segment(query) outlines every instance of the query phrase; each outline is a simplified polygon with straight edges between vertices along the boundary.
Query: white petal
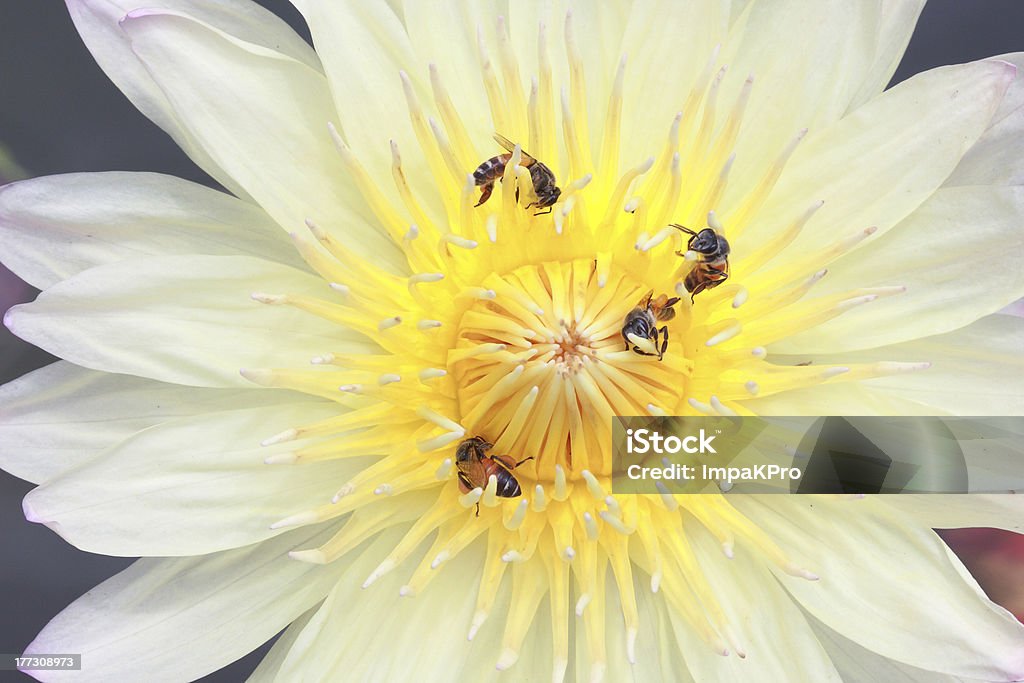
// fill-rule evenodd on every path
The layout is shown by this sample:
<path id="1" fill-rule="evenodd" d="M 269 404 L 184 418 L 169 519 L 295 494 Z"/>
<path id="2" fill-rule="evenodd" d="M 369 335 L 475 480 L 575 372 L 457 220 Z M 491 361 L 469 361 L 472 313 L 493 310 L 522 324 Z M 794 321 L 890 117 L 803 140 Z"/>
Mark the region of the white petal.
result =
<path id="1" fill-rule="evenodd" d="M 1024 53 L 1014 53 L 992 58 L 1006 61 L 1017 67 L 1017 78 L 1011 85 L 985 133 L 967 153 L 945 184 L 949 186 L 972 185 L 1024 185 Z"/>
<path id="2" fill-rule="evenodd" d="M 943 334 L 864 351 L 839 353 L 822 356 L 798 356 L 802 359 L 813 359 L 815 363 L 856 363 L 882 361 L 931 362 L 931 367 L 923 371 L 900 373 L 868 381 L 866 385 L 874 392 L 931 406 L 943 412 L 959 415 L 1019 415 L 1024 413 L 1024 358 L 1020 352 L 1024 347 L 1024 318 L 997 314 L 984 317 L 963 328 Z M 996 247 L 986 252 L 996 259 L 1000 252 Z"/>
<path id="3" fill-rule="evenodd" d="M 51 621 L 28 647 L 26 653 L 39 654 L 71 652 L 82 654 L 82 671 L 45 672 L 42 681 L 190 681 L 223 667 L 251 651 L 324 597 L 342 572 L 344 564 L 316 565 L 294 561 L 286 555 L 290 550 L 324 542 L 338 527 L 333 524 L 294 531 L 256 545 L 199 557 L 142 559 L 79 598 Z"/>
<path id="4" fill-rule="evenodd" d="M 477 26 L 491 28 L 500 12 L 493 2 L 464 2 L 460 0 L 439 0 L 435 2 L 422 2 L 409 0 L 404 3 L 404 22 L 415 56 L 414 61 L 400 68 L 412 69 L 410 76 L 418 80 L 426 77 L 428 64 L 436 64 L 439 74 L 472 141 L 484 149 L 491 150 L 493 126 L 484 87 L 477 46 Z M 358 102 L 348 102 L 343 111 L 361 106 Z M 432 96 L 427 96 L 421 102 L 425 107 L 434 101 Z M 416 147 L 402 157 L 421 155 Z M 395 63 L 386 78 L 393 81 Z M 405 103 L 403 97 L 398 102 Z"/>
<path id="5" fill-rule="evenodd" d="M 1018 112 L 1024 104 L 1024 72 L 1024 52 L 1015 52 L 994 56 L 989 59 L 1008 62 L 1017 68 L 1017 76 L 1008 89 L 1004 98 L 992 119 L 992 124 L 996 124 L 1011 114 Z"/>
<path id="6" fill-rule="evenodd" d="M 521 85 L 526 99 L 529 95 L 532 77 L 540 77 L 538 41 L 541 23 L 545 25 L 546 48 L 552 71 L 552 88 L 556 121 L 561 121 L 560 91 L 570 86 L 565 25 L 567 12 L 572 11 L 571 26 L 575 44 L 583 64 L 587 103 L 587 119 L 593 158 L 598 159 L 610 92 L 620 60 L 625 50 L 630 58 L 645 59 L 644 50 L 622 48 L 624 33 L 633 17 L 652 11 L 628 0 L 611 0 L 595 3 L 575 3 L 562 0 L 518 0 L 508 5 L 508 21 L 511 41 L 523 79 Z M 677 16 L 685 15 L 688 9 L 677 1 L 672 12 L 666 12 L 661 19 L 676 26 Z M 642 72 L 631 63 L 627 68 L 626 83 L 631 77 L 642 78 Z M 490 11 L 484 27 L 492 30 L 500 8 Z M 675 111 L 657 122 L 666 132 Z M 497 64 L 499 47 L 492 42 L 488 48 Z M 574 112 L 579 126 L 580 114 Z M 657 30 L 656 26 L 648 26 L 649 31 Z M 650 51 L 653 45 L 649 44 L 645 50 Z M 628 99 L 623 109 L 629 108 Z M 694 22 L 698 16 L 691 15 Z"/>
<path id="7" fill-rule="evenodd" d="M 721 551 L 721 545 L 701 526 L 690 518 L 686 526 L 687 540 L 692 544 L 709 583 L 746 655 L 743 659 L 735 651 L 725 657 L 718 655 L 691 630 L 692 647 L 685 652 L 686 662 L 694 679 L 698 681 L 736 680 L 772 682 L 786 680 L 841 681 L 829 658 L 818 642 L 798 606 L 778 583 L 764 564 L 739 548 L 732 559 L 726 558 Z"/>
<path id="8" fill-rule="evenodd" d="M 959 494 L 901 495 L 885 496 L 885 503 L 899 514 L 908 516 L 923 526 L 934 528 L 956 528 L 989 527 L 1024 533 L 1024 495 L 1004 493 L 1000 494 Z"/>
<path id="9" fill-rule="evenodd" d="M 5 265 L 33 286 L 43 289 L 94 266 L 146 255 L 195 254 L 228 255 L 251 255 L 299 268 L 307 268 L 281 229 L 260 208 L 225 194 L 173 177 L 159 174 L 110 172 L 74 174 L 45 177 L 9 184 L 0 189 L 0 241 Z"/>
<path id="10" fill-rule="evenodd" d="M 362 590 L 362 583 L 385 554 L 394 548 L 404 529 L 396 528 L 377 538 L 369 552 L 355 560 L 298 638 L 283 664 L 279 675 L 282 680 L 371 680 L 383 661 L 387 663 L 387 680 L 408 680 L 398 673 L 404 669 L 417 672 L 414 678 L 427 681 L 442 680 L 437 676 L 439 667 L 446 666 L 449 680 L 459 680 L 458 669 L 462 662 L 469 645 L 465 638 L 473 612 L 475 593 L 466 578 L 479 576 L 482 566 L 482 548 L 478 542 L 436 570 L 439 574 L 419 595 L 399 597 L 399 589 L 408 579 L 423 553 L 416 552 L 403 564 Z M 387 654 L 401 652 L 401 658 Z"/>
<path id="11" fill-rule="evenodd" d="M 839 119 L 847 109 L 868 70 L 876 37 L 879 12 L 878 3 L 841 0 L 820 0 L 810 3 L 800 0 L 761 0 L 751 3 L 732 28 L 722 50 L 721 61 L 729 70 L 722 83 L 719 119 L 724 123 L 749 74 L 755 79 L 735 148 L 737 156 L 730 184 L 748 191 L 759 180 L 766 168 L 801 129 L 820 130 Z M 697 62 L 702 61 L 696 55 L 690 58 Z"/>
<path id="12" fill-rule="evenodd" d="M 881 655 L 924 669 L 987 680 L 1011 680 L 1024 675 L 1024 627 L 1008 611 L 992 603 L 933 531 L 895 513 L 875 497 L 858 500 L 838 500 L 816 496 L 736 496 L 732 502 L 780 543 L 793 560 L 822 577 L 820 581 L 807 581 L 775 572 L 788 591 L 815 617 L 840 634 Z"/>
<path id="13" fill-rule="evenodd" d="M 182 124 L 170 103 L 131 49 L 129 41 L 117 24 L 128 12 L 140 6 L 139 0 L 66 0 L 69 12 L 85 44 L 106 74 L 144 114 L 165 130 L 194 161 L 222 184 L 238 194 L 242 193 L 241 189 Z M 185 11 L 242 39 L 274 49 L 312 66 L 319 64 L 316 55 L 283 21 L 270 12 L 247 0 L 225 0 L 216 4 L 198 0 L 149 0 L 143 4 L 147 7 Z"/>
<path id="14" fill-rule="evenodd" d="M 901 61 L 926 0 L 882 0 L 878 25 L 875 35 L 876 42 L 872 59 L 859 89 L 847 109 L 852 111 L 876 96 L 887 86 Z"/>
<path id="15" fill-rule="evenodd" d="M 318 604 L 293 621 L 274 643 L 270 650 L 250 676 L 245 683 L 272 683 L 276 680 L 284 660 L 298 636 L 319 608 Z"/>
<path id="16" fill-rule="evenodd" d="M 672 638 L 673 627 L 669 614 L 669 608 L 662 591 L 656 594 L 651 592 L 647 583 L 638 580 L 635 591 L 640 622 L 635 644 L 637 660 L 632 664 L 620 653 L 624 648 L 627 636 L 623 620 L 616 614 L 611 614 L 606 624 L 606 638 L 609 666 L 605 681 L 633 680 L 639 683 L 670 680 L 679 683 L 697 683 L 686 664 L 687 659 L 693 657 L 702 658 L 695 648 L 708 648 L 706 644 L 694 642 L 682 650 L 679 642 Z M 586 660 L 586 639 L 584 629 L 576 628 L 576 668 L 580 673 L 575 680 L 583 678 L 589 669 L 589 664 Z M 616 605 L 619 598 L 613 581 L 609 580 L 607 584 L 606 605 Z M 710 653 L 713 658 L 720 655 Z"/>
<path id="17" fill-rule="evenodd" d="M 52 353 L 83 366 L 104 371 L 131 374 L 174 383 L 216 387 L 253 387 L 237 372 L 242 368 L 308 366 L 311 357 L 340 348 L 366 349 L 355 333 L 286 305 L 263 305 L 250 299 L 253 292 L 301 294 L 331 298 L 326 285 L 320 278 L 282 265 L 244 256 L 163 256 L 114 263 L 90 269 L 45 291 L 35 302 L 14 307 L 5 315 L 5 323 L 16 335 Z"/>
<path id="18" fill-rule="evenodd" d="M 862 383 L 835 383 L 810 388 L 784 392 L 742 402 L 743 406 L 757 415 L 791 416 L 796 415 L 937 415 L 943 412 L 930 406 L 897 397 L 886 391 L 870 387 Z"/>
<path id="19" fill-rule="evenodd" d="M 282 53 L 236 37 L 184 14 L 153 10 L 133 11 L 120 25 L 131 39 L 131 47 L 168 100 L 184 127 L 213 159 L 287 231 L 305 230 L 304 220 L 311 218 L 336 235 L 358 253 L 401 269 L 403 262 L 399 251 L 382 230 L 370 223 L 370 212 L 332 145 L 326 124 L 336 118 L 323 74 L 313 66 Z"/>
<path id="20" fill-rule="evenodd" d="M 802 214 L 815 201 L 824 200 L 824 204 L 789 248 L 780 253 L 779 258 L 790 258 L 793 254 L 817 251 L 860 229 L 877 226 L 875 240 L 913 211 L 941 185 L 965 153 L 986 129 L 1016 71 L 1004 61 L 983 61 L 931 70 L 910 78 L 823 130 L 812 131 L 797 149 L 770 198 L 752 220 L 748 231 L 733 245 L 737 257 Z"/>
<path id="21" fill-rule="evenodd" d="M 41 483 L 77 466 L 143 429 L 181 417 L 216 411 L 278 404 L 303 400 L 299 394 L 281 390 L 221 389 L 192 388 L 125 375 L 96 372 L 61 360 L 0 387 L 0 441 L 5 445 L 0 452 L 0 465 L 11 474 L 34 483 Z"/>
<path id="22" fill-rule="evenodd" d="M 421 102 L 427 104 L 433 100 L 427 78 L 427 64 L 418 60 L 404 27 L 392 8 L 383 3 L 365 2 L 358 0 L 337 0 L 327 3 L 316 0 L 291 0 L 305 17 L 318 53 L 323 62 L 330 88 L 321 95 L 326 98 L 332 96 L 344 137 L 371 177 L 385 194 L 397 203 L 397 194 L 390 180 L 392 161 L 389 140 L 394 140 L 402 152 L 403 167 L 410 182 L 422 202 L 436 201 L 436 190 L 423 192 L 434 184 L 413 132 L 399 71 L 406 72 Z M 461 86 L 446 72 L 445 79 L 449 90 L 456 90 Z M 479 88 L 476 80 L 466 87 Z"/>
<path id="23" fill-rule="evenodd" d="M 693 85 L 711 58 L 715 46 L 723 42 L 728 22 L 729 5 L 723 2 L 696 0 L 681 2 L 666 0 L 637 0 L 630 11 L 622 40 L 620 53 L 627 55 L 624 89 L 622 142 L 621 149 L 623 166 L 632 166 L 660 150 L 665 143 L 674 116 L 682 109 Z"/>
<path id="24" fill-rule="evenodd" d="M 437 569 L 438 574 L 417 596 L 399 597 L 399 589 L 408 579 L 421 553 L 416 553 L 405 563 L 364 590 L 359 586 L 375 565 L 359 560 L 343 578 L 301 634 L 280 671 L 280 680 L 416 680 L 434 683 L 449 681 L 550 681 L 552 668 L 549 618 L 543 602 L 518 661 L 502 675 L 494 667 L 502 651 L 502 635 L 509 602 L 511 576 L 506 576 L 490 616 L 471 642 L 466 637 L 475 607 L 477 580 L 482 567 L 485 544 L 477 542 Z"/>
<path id="25" fill-rule="evenodd" d="M 970 683 L 967 679 L 957 676 L 950 676 L 913 667 L 881 656 L 839 635 L 811 617 L 815 634 L 818 640 L 826 650 L 845 681 L 873 682 L 926 683 Z"/>
<path id="26" fill-rule="evenodd" d="M 261 448 L 260 440 L 285 429 L 337 415 L 338 407 L 324 401 L 230 411 L 183 418 L 145 430 L 86 463 L 30 491 L 23 504 L 28 520 L 43 523 L 77 547 L 92 552 L 120 556 L 175 556 L 207 553 L 257 542 L 282 533 L 269 527 L 282 518 L 327 502 L 334 492 L 366 463 L 363 457 L 291 466 L 264 465 L 264 458 L 315 442 L 308 439 Z"/>
<path id="27" fill-rule="evenodd" d="M 1024 296 L 1024 270 L 1019 267 L 1024 254 L 1024 187 L 969 187 L 943 188 L 886 235 L 867 244 L 829 267 L 829 273 L 816 288 L 816 294 L 825 295 L 865 287 L 902 285 L 908 287 L 905 293 L 881 298 L 773 346 L 770 350 L 779 353 L 809 353 L 868 348 L 955 330 L 999 309 Z"/>

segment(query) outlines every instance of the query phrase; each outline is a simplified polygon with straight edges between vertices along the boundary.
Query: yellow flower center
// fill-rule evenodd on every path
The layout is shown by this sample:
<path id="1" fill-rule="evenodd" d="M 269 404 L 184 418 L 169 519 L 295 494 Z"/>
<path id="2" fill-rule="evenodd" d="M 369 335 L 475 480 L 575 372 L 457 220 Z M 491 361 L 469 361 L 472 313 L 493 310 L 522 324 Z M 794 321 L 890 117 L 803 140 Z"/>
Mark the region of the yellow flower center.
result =
<path id="1" fill-rule="evenodd" d="M 684 393 L 688 367 L 678 341 L 663 363 L 654 356 L 639 355 L 627 347 L 622 332 L 624 319 L 646 293 L 645 285 L 622 273 L 611 272 L 606 282 L 598 275 L 596 260 L 577 259 L 566 263 L 555 261 L 518 268 L 507 274 L 488 276 L 483 283 L 495 296 L 478 300 L 462 315 L 456 348 L 449 353 L 448 368 L 457 386 L 459 421 L 472 434 L 483 435 L 494 444 L 494 453 L 509 454 L 517 461 L 534 457 L 520 472 L 531 479 L 553 482 L 556 467 L 562 467 L 571 480 L 579 478 L 584 469 L 605 477 L 611 473 L 610 423 L 614 415 L 648 414 L 653 406 L 675 407 Z"/>

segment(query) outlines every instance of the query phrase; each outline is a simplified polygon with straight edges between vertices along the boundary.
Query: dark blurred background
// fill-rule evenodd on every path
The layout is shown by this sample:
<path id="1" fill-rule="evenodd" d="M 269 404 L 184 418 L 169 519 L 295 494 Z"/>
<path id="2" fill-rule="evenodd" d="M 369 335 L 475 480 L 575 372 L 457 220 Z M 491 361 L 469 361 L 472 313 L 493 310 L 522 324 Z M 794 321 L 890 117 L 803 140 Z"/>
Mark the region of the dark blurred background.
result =
<path id="1" fill-rule="evenodd" d="M 213 185 L 209 178 L 192 163 L 161 130 L 144 118 L 106 79 L 80 41 L 60 0 L 0 0 L 0 141 L 11 155 L 0 163 L 0 183 L 21 177 L 84 171 L 129 170 L 162 172 Z M 23 520 L 20 501 L 32 486 L 0 471 L 0 605 L 0 653 L 20 653 L 50 618 L 87 590 L 128 565 L 130 560 L 89 554 L 76 550 L 44 527 Z M 1024 49 L 1024 0 L 929 0 L 894 82 L 899 82 L 922 70 Z M 1020 536 L 988 530 L 959 530 L 944 535 L 993 598 L 1024 617 L 1024 543 Z M 0 384 L 53 361 L 52 357 L 18 340 L 0 325 Z M 16 303 L 33 300 L 37 292 L 0 267 L 0 313 Z M 243 681 L 265 653 L 266 647 L 203 680 L 213 682 Z M 308 39 L 308 33 L 297 11 L 285 0 L 257 0 L 283 18 Z M 0 671 L 0 680 L 29 680 L 26 675 Z"/>

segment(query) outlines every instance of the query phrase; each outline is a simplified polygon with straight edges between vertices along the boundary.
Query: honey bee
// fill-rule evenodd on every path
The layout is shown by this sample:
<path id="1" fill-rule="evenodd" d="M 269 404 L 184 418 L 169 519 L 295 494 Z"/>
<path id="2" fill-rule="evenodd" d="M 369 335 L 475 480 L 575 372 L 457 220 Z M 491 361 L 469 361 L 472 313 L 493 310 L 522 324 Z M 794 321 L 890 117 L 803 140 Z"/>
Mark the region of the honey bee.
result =
<path id="1" fill-rule="evenodd" d="M 521 150 L 521 166 L 529 169 L 537 200 L 523 208 L 529 209 L 535 206 L 540 209 L 547 208 L 547 211 L 537 211 L 535 215 L 551 212 L 553 204 L 557 201 L 561 193 L 560 188 L 556 186 L 556 178 L 552 171 L 544 164 L 528 154 L 525 150 Z M 492 193 L 495 181 L 502 178 L 506 165 L 511 157 L 516 144 L 496 132 L 494 139 L 509 152 L 495 156 L 485 161 L 477 167 L 473 174 L 476 185 L 482 187 L 481 196 L 476 206 L 480 206 L 488 200 Z M 515 199 L 519 200 L 519 191 L 517 187 Z"/>
<path id="2" fill-rule="evenodd" d="M 671 224 L 671 226 L 691 236 L 687 244 L 687 249 L 698 253 L 697 265 L 687 274 L 683 284 L 691 295 L 691 302 L 698 293 L 713 288 L 724 282 L 729 277 L 729 261 L 730 247 L 726 239 L 710 227 L 697 232 L 677 224 Z M 681 257 L 684 252 L 676 251 Z"/>
<path id="3" fill-rule="evenodd" d="M 650 340 L 658 350 L 658 361 L 662 360 L 668 344 L 668 331 L 667 326 L 657 327 L 659 321 L 667 322 L 675 317 L 674 305 L 680 301 L 679 297 L 670 298 L 663 294 L 652 301 L 653 291 L 650 291 L 626 317 L 621 332 L 626 344 L 626 350 L 629 350 L 631 343 L 628 337 L 629 334 Z M 645 351 L 634 345 L 632 351 L 639 354 L 650 356 L 654 354 Z"/>
<path id="4" fill-rule="evenodd" d="M 459 489 L 464 494 L 475 488 L 485 488 L 492 474 L 496 477 L 498 497 L 513 498 L 520 496 L 522 492 L 518 481 L 513 474 L 513 470 L 526 461 L 533 460 L 532 456 L 517 462 L 507 455 L 486 456 L 485 452 L 493 445 L 480 437 L 470 437 L 459 444 L 456 451 L 456 465 L 458 472 Z M 479 517 L 479 502 L 475 513 Z"/>

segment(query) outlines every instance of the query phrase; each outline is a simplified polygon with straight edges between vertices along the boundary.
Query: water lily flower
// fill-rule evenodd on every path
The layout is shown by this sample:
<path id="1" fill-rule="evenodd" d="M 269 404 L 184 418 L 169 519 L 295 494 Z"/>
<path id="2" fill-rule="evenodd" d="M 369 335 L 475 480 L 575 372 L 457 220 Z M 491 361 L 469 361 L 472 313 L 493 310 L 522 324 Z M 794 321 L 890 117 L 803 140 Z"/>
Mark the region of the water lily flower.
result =
<path id="1" fill-rule="evenodd" d="M 1024 677 L 1024 627 L 985 595 L 932 528 L 987 526 L 1021 531 L 1024 508 L 1019 497 L 628 496 L 611 493 L 610 416 L 676 414 L 1022 414 L 1022 319 L 994 314 L 1023 295 L 1024 87 L 1019 53 L 924 72 L 884 92 L 921 10 L 922 0 L 523 2 L 295 0 L 311 30 L 315 51 L 279 19 L 247 0 L 66 0 L 81 37 L 114 83 L 228 192 L 149 173 L 72 174 L 19 182 L 0 190 L 0 257 L 42 295 L 4 316 L 13 333 L 64 359 L 2 388 L 2 467 L 38 485 L 24 500 L 25 514 L 85 551 L 144 558 L 68 606 L 33 641 L 29 653 L 82 652 L 83 672 L 34 672 L 45 680 L 185 680 L 217 670 L 284 630 L 252 680 L 622 680 L 659 681 L 1017 680 Z M 692 296 L 684 282 L 702 258 L 673 224 L 723 235 L 730 244 L 728 279 Z M 622 336 L 623 319 L 647 294 L 678 298 L 662 360 L 648 338 Z M 474 436 L 508 459 L 521 496 L 499 496 L 498 476 L 462 481 L 455 451 Z M 491 199 L 481 205 L 474 169 L 505 153 Z M 531 161 L 545 164 L 561 190 L 552 206 L 534 206 L 545 186 Z"/>

